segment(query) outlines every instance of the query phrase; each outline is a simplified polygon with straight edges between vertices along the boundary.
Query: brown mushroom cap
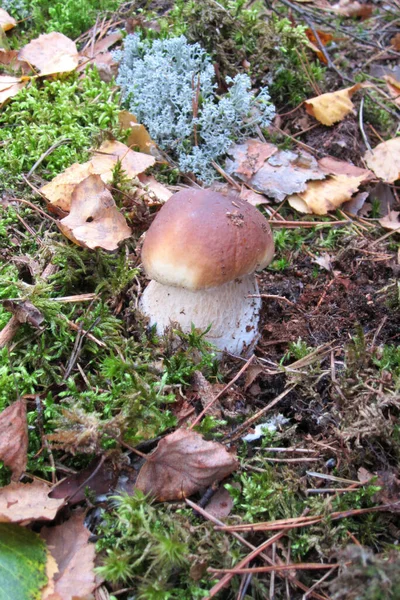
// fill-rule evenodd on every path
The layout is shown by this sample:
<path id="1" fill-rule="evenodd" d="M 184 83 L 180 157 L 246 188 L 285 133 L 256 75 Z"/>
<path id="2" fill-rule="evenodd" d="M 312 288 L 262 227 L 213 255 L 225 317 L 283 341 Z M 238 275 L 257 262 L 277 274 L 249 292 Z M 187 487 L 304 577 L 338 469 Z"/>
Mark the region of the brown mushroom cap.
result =
<path id="1" fill-rule="evenodd" d="M 174 194 L 161 209 L 147 232 L 142 251 L 142 261 L 148 276 L 162 284 L 196 290 L 218 286 L 259 269 L 263 269 L 272 259 L 274 248 L 273 238 L 268 222 L 258 210 L 247 202 L 209 190 L 189 188 Z"/>

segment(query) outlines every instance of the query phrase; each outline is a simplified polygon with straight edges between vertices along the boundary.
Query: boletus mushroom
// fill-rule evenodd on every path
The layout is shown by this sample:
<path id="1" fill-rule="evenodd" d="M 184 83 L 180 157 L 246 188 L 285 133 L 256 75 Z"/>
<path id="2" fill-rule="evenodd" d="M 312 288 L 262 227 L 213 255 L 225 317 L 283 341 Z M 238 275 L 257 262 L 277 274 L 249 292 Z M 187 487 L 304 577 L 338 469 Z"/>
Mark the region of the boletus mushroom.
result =
<path id="1" fill-rule="evenodd" d="M 206 338 L 218 348 L 234 354 L 248 353 L 253 347 L 258 336 L 258 325 L 261 299 L 248 296 L 259 294 L 255 271 L 262 269 L 271 262 L 274 251 L 273 239 L 268 222 L 257 209 L 245 201 L 210 190 L 189 188 L 174 194 L 162 207 L 146 234 L 142 252 L 142 260 L 145 271 L 151 280 L 140 300 L 141 311 L 149 318 L 150 325 L 156 325 L 157 334 L 162 334 L 174 323 L 178 323 L 184 332 L 190 332 L 192 324 L 201 329 L 211 326 Z"/>

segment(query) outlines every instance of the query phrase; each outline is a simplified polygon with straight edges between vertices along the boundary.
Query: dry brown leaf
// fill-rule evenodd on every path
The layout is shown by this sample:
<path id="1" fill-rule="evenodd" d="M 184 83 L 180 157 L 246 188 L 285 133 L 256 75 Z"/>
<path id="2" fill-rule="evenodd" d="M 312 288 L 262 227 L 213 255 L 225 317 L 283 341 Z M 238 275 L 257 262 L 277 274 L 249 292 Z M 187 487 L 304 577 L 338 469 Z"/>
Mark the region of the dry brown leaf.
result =
<path id="1" fill-rule="evenodd" d="M 136 117 L 127 111 L 126 110 L 119 112 L 119 124 L 123 130 L 129 129 L 131 130 L 126 144 L 130 147 L 137 147 L 141 152 L 155 156 L 159 156 L 156 144 L 152 139 L 144 126 L 144 125 L 138 123 Z"/>
<path id="2" fill-rule="evenodd" d="M 260 193 L 258 193 L 246 187 L 242 186 L 240 194 L 240 198 L 257 207 L 257 206 L 265 204 L 269 204 L 270 202 L 266 196 Z"/>
<path id="3" fill-rule="evenodd" d="M 124 144 L 116 141 L 107 141 L 102 144 L 93 158 L 84 164 L 75 163 L 58 175 L 50 182 L 44 185 L 40 190 L 49 203 L 49 208 L 59 214 L 62 210 L 64 214 L 70 211 L 72 194 L 76 186 L 90 175 L 95 174 L 100 175 L 102 180 L 107 183 L 112 180 L 112 171 L 118 159 L 120 159 L 126 174 L 132 178 L 140 174 L 155 163 L 155 159 L 151 156 L 133 151 Z M 149 179 L 149 187 L 154 187 L 154 194 L 166 194 L 164 186 L 154 184 L 152 179 Z"/>
<path id="4" fill-rule="evenodd" d="M 321 181 L 313 181 L 308 183 L 306 191 L 290 197 L 288 199 L 290 206 L 296 210 L 305 213 L 323 215 L 327 214 L 330 210 L 334 210 L 350 199 L 352 195 L 356 192 L 363 179 L 363 175 L 356 177 L 348 177 L 345 175 L 334 175 L 328 179 Z"/>
<path id="5" fill-rule="evenodd" d="M 0 489 L 0 522 L 5 522 L 18 523 L 22 525 L 28 524 L 34 521 L 50 521 L 54 519 L 58 511 L 62 506 L 64 502 L 62 499 L 53 499 L 49 498 L 49 487 L 44 483 L 33 481 L 35 482 L 26 484 L 14 482 Z"/>
<path id="6" fill-rule="evenodd" d="M 75 163 L 58 175 L 50 182 L 41 187 L 41 192 L 49 203 L 49 208 L 58 213 L 61 211 L 68 213 L 70 209 L 72 194 L 76 186 L 94 172 L 93 164 L 89 161 L 83 164 Z"/>
<path id="7" fill-rule="evenodd" d="M 227 159 L 225 168 L 229 175 L 235 175 L 256 191 L 260 192 L 280 202 L 288 195 L 306 190 L 306 181 L 316 179 L 324 179 L 325 175 L 319 167 L 314 157 L 303 151 L 291 151 L 275 150 L 271 144 L 265 144 L 265 155 L 260 148 L 263 144 L 257 141 L 257 146 L 253 145 L 254 140 L 248 140 L 242 144 L 231 146 L 229 153 L 233 159 Z M 250 158 L 246 151 L 250 147 Z M 257 154 L 253 151 L 257 147 Z M 269 158 L 264 158 L 270 153 Z"/>
<path id="8" fill-rule="evenodd" d="M 148 176 L 143 174 L 139 174 L 138 177 L 140 181 L 145 187 L 146 191 L 150 192 L 150 196 L 148 193 L 147 204 L 150 206 L 165 203 L 173 194 L 169 189 L 155 179 L 152 175 Z M 154 195 L 154 198 L 150 197 Z"/>
<path id="9" fill-rule="evenodd" d="M 23 60 L 32 65 L 39 71 L 40 75 L 49 75 L 73 71 L 78 66 L 79 58 L 78 52 L 75 43 L 63 34 L 57 32 L 53 32 L 48 34 L 43 34 L 38 37 L 21 49 L 18 55 L 18 60 Z"/>
<path id="10" fill-rule="evenodd" d="M 356 0 L 340 0 L 338 4 L 332 6 L 332 9 L 338 14 L 342 16 L 353 17 L 360 17 L 363 19 L 369 18 L 373 11 L 374 6 L 371 4 L 362 4 Z"/>
<path id="11" fill-rule="evenodd" d="M 387 183 L 394 183 L 400 176 L 400 136 L 381 143 L 372 150 L 365 153 L 364 158 L 367 165 L 378 177 Z"/>
<path id="12" fill-rule="evenodd" d="M 103 81 L 111 81 L 112 77 L 116 75 L 117 71 L 117 63 L 114 59 L 112 53 L 108 50 L 115 44 L 122 39 L 122 32 L 117 31 L 95 42 L 93 47 L 91 43 L 79 54 L 80 58 L 80 64 L 77 70 L 80 71 L 85 71 L 87 65 L 91 64 L 96 66 Z"/>
<path id="13" fill-rule="evenodd" d="M 400 222 L 399 218 L 400 212 L 398 211 L 390 211 L 386 216 L 380 219 L 379 220 L 380 225 L 386 229 L 398 231 L 396 230 L 400 230 Z"/>
<path id="14" fill-rule="evenodd" d="M 12 480 L 17 481 L 25 470 L 27 461 L 28 437 L 28 432 L 26 414 L 26 404 L 24 400 L 20 399 L 8 407 L 0 413 L 0 458 L 4 463 L 12 472 Z"/>
<path id="15" fill-rule="evenodd" d="M 32 71 L 27 63 L 18 59 L 18 50 L 7 50 L 3 48 L 0 48 L 0 66 L 4 66 L 15 71 L 21 71 L 25 75 L 31 73 Z"/>
<path id="16" fill-rule="evenodd" d="M 352 215 L 358 215 L 363 208 L 366 200 L 369 196 L 369 192 L 359 192 L 353 197 L 342 205 L 342 210 Z"/>
<path id="17" fill-rule="evenodd" d="M 319 160 L 318 164 L 320 168 L 325 174 L 330 175 L 341 175 L 352 176 L 356 177 L 363 176 L 362 182 L 366 182 L 376 178 L 370 170 L 361 168 L 344 161 L 341 161 L 332 157 L 328 156 Z"/>
<path id="18" fill-rule="evenodd" d="M 221 486 L 217 491 L 212 497 L 210 501 L 206 507 L 207 512 L 216 518 L 221 520 L 227 517 L 230 513 L 232 509 L 233 505 L 233 499 L 229 493 L 228 490 Z"/>
<path id="19" fill-rule="evenodd" d="M 333 92 L 324 94 L 310 99 L 305 102 L 306 112 L 323 124 L 329 126 L 344 119 L 348 114 L 352 112 L 354 105 L 351 100 L 352 95 L 362 87 L 362 84 L 358 83 L 354 85 L 354 86 Z"/>
<path id="20" fill-rule="evenodd" d="M 390 42 L 393 47 L 396 51 L 400 51 L 400 33 L 396 33 L 394 37 L 392 38 L 391 38 Z"/>
<path id="21" fill-rule="evenodd" d="M 24 80 L 21 78 L 15 77 L 8 75 L 0 75 L 0 106 L 2 106 L 6 101 L 14 96 L 26 86 L 29 80 Z"/>
<path id="22" fill-rule="evenodd" d="M 58 225 L 63 234 L 79 246 L 95 249 L 100 248 L 111 251 L 117 249 L 119 243 L 131 235 L 131 231 L 127 224 L 125 219 L 116 206 L 111 194 L 99 175 L 92 174 L 75 187 L 71 200 L 70 214 L 59 222 Z"/>
<path id="23" fill-rule="evenodd" d="M 55 527 L 46 527 L 41 530 L 40 535 L 45 541 L 58 566 L 58 573 L 54 576 L 55 586 L 54 593 L 46 596 L 45 600 L 88 600 L 97 585 L 94 569 L 95 565 L 95 545 L 89 542 L 91 533 L 84 525 L 84 513 L 75 513 L 69 520 Z"/>
<path id="24" fill-rule="evenodd" d="M 391 76 L 387 75 L 383 78 L 386 80 L 386 84 L 390 95 L 394 100 L 394 101 L 397 106 L 400 106 L 400 81 Z"/>
<path id="25" fill-rule="evenodd" d="M 154 497 L 159 501 L 175 500 L 187 497 L 226 477 L 237 468 L 238 464 L 234 456 L 229 453 L 223 445 L 216 442 L 205 441 L 200 434 L 190 430 L 179 429 L 160 441 L 155 451 L 150 455 L 141 469 L 136 484 L 137 488 Z"/>
<path id="26" fill-rule="evenodd" d="M 121 161 L 122 167 L 128 177 L 132 178 L 143 172 L 149 167 L 154 165 L 156 161 L 154 157 L 143 153 L 134 151 L 121 142 L 110 140 L 103 142 L 99 149 L 95 151 L 94 155 L 91 161 L 95 173 L 101 175 L 102 181 L 109 182 L 112 178 L 112 172 L 118 159 Z"/>
<path id="27" fill-rule="evenodd" d="M 317 55 L 319 59 L 325 64 L 327 64 L 327 60 L 325 56 L 319 47 L 319 43 L 312 29 L 308 28 L 304 31 L 310 43 L 311 48 Z M 317 32 L 319 40 L 324 47 L 335 38 L 332 34 L 318 30 Z"/>
<path id="28" fill-rule="evenodd" d="M 15 27 L 17 23 L 15 19 L 8 13 L 4 9 L 0 8 L 0 28 L 5 32 Z"/>

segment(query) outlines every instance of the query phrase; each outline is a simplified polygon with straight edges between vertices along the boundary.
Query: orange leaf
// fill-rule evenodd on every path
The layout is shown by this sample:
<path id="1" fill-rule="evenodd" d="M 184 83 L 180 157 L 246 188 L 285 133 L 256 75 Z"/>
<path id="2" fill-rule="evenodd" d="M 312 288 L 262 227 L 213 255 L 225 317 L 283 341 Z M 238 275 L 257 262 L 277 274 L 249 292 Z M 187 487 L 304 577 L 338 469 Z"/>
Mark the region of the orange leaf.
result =
<path id="1" fill-rule="evenodd" d="M 1 29 L 5 32 L 15 27 L 16 25 L 16 20 L 5 11 L 4 9 L 0 8 L 0 29 Z"/>

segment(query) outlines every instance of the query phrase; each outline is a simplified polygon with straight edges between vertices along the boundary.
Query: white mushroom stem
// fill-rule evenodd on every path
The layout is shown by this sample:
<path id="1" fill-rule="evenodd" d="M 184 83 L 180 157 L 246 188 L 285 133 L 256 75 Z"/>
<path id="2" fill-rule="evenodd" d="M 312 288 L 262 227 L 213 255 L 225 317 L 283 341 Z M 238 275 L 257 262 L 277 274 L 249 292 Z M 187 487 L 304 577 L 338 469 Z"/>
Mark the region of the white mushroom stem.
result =
<path id="1" fill-rule="evenodd" d="M 255 275 L 251 274 L 217 287 L 196 291 L 164 285 L 152 280 L 147 287 L 142 296 L 140 303 L 140 309 L 149 318 L 151 326 L 156 325 L 157 334 L 162 335 L 173 323 L 178 323 L 184 332 L 190 332 L 192 323 L 198 328 L 204 330 L 211 324 L 211 328 L 205 338 L 211 342 L 219 349 L 238 355 L 251 352 L 258 337 L 258 327 L 261 299 L 248 296 L 259 293 Z"/>

